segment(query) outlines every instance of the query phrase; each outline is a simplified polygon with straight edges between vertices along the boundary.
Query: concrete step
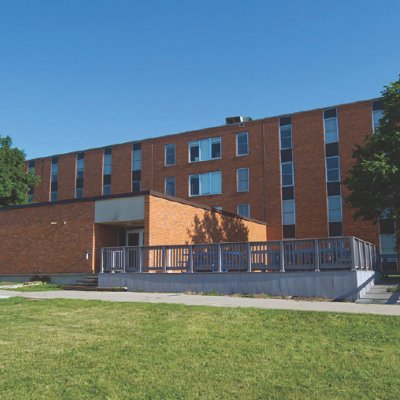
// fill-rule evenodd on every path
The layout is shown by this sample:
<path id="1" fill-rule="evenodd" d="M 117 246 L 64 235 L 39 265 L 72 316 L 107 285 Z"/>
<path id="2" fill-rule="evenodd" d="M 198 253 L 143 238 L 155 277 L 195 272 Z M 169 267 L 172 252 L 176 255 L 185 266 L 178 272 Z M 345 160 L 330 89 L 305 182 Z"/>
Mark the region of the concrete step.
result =
<path id="1" fill-rule="evenodd" d="M 124 287 L 118 287 L 98 288 L 97 286 L 85 285 L 69 285 L 62 288 L 65 290 L 86 291 L 92 291 L 109 292 L 113 292 L 117 291 L 122 292 L 126 292 L 128 288 Z"/>

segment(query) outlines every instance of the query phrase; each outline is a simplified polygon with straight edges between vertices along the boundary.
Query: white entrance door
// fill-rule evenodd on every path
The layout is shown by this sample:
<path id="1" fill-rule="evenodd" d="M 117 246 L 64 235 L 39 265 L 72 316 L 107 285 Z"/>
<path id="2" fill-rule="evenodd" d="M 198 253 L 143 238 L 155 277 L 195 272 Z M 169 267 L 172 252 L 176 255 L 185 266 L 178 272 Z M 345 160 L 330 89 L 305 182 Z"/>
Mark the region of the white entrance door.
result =
<path id="1" fill-rule="evenodd" d="M 131 229 L 126 231 L 126 246 L 143 246 L 144 240 L 144 230 L 140 229 Z"/>

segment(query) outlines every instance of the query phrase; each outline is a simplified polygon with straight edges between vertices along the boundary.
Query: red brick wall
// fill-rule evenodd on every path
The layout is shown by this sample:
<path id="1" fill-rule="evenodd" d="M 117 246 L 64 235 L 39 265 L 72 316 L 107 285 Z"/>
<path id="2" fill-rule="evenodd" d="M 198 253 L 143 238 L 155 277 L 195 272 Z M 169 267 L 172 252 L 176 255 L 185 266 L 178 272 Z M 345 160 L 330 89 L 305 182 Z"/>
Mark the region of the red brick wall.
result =
<path id="1" fill-rule="evenodd" d="M 92 260 L 85 261 L 85 250 L 92 250 L 93 238 L 94 203 L 85 202 L 60 205 L 49 205 L 42 207 L 29 207 L 4 211 L 0 211 L 0 274 L 90 273 L 92 269 Z"/>
<path id="2" fill-rule="evenodd" d="M 112 193 L 114 194 L 127 193 L 132 191 L 132 144 L 128 144 L 118 145 L 112 147 Z"/>
<path id="3" fill-rule="evenodd" d="M 326 182 L 325 169 L 325 152 L 323 118 L 323 110 L 314 111 L 292 115 L 292 121 L 295 191 L 296 213 L 296 238 L 328 237 L 327 209 Z"/>
<path id="4" fill-rule="evenodd" d="M 102 194 L 103 182 L 103 160 L 104 148 L 90 150 L 85 152 L 84 180 L 84 187 L 83 191 L 85 197 L 97 196 Z"/>
<path id="5" fill-rule="evenodd" d="M 236 242 L 241 241 L 266 241 L 267 231 L 265 224 L 259 223 L 238 218 L 216 212 L 212 212 L 201 208 L 154 196 L 147 196 L 145 203 L 145 224 L 146 228 L 145 237 L 145 243 L 151 245 L 171 244 L 198 243 L 210 243 L 224 241 Z"/>
<path id="6" fill-rule="evenodd" d="M 142 187 L 145 191 L 149 189 L 164 193 L 165 177 L 176 177 L 176 196 L 193 201 L 213 206 L 223 206 L 223 210 L 236 213 L 238 204 L 247 203 L 251 205 L 251 217 L 265 221 L 264 196 L 263 153 L 262 142 L 262 124 L 258 122 L 245 127 L 230 126 L 193 132 L 183 135 L 176 135 L 153 139 L 142 143 Z M 222 159 L 202 162 L 188 163 L 188 143 L 194 140 L 205 139 L 211 137 L 222 137 Z M 215 195 L 189 197 L 189 175 L 205 173 L 214 171 L 222 171 L 222 195 Z M 250 192 L 237 193 L 236 172 L 237 168 L 249 168 L 250 184 Z M 249 140 L 250 154 L 246 156 L 236 157 L 236 134 L 247 130 L 249 134 Z M 176 166 L 165 166 L 165 144 L 176 144 Z"/>
<path id="7" fill-rule="evenodd" d="M 355 143 L 362 144 L 366 136 L 372 133 L 372 107 L 370 101 L 369 101 L 338 107 L 339 144 L 340 148 L 341 173 L 342 181 L 345 178 L 353 163 L 352 154 L 355 147 Z M 356 220 L 353 219 L 354 211 L 345 204 L 345 199 L 349 192 L 343 184 L 342 188 L 343 204 L 343 234 L 347 236 L 355 236 L 379 245 L 379 229 L 378 225 L 373 225 L 370 221 Z"/>
<path id="8" fill-rule="evenodd" d="M 37 159 L 35 165 L 35 170 L 36 174 L 40 177 L 40 182 L 34 189 L 34 202 L 44 202 L 49 201 L 50 195 L 50 190 L 51 158 L 44 158 L 42 159 Z"/>
<path id="9" fill-rule="evenodd" d="M 266 200 L 265 204 L 266 212 L 266 221 L 268 221 L 268 238 L 271 240 L 278 240 L 282 239 L 282 221 L 281 198 L 280 164 L 279 123 L 279 118 L 273 118 L 264 122 L 264 154 L 265 164 L 264 168 Z"/>
<path id="10" fill-rule="evenodd" d="M 60 200 L 66 199 L 70 199 L 75 197 L 76 176 L 76 154 L 67 154 L 59 157 L 58 164 L 59 171 L 58 176 L 58 195 L 57 199 Z"/>
<path id="11" fill-rule="evenodd" d="M 244 128 L 236 125 L 211 128 L 142 141 L 142 190 L 152 190 L 164 192 L 165 177 L 176 177 L 176 196 L 211 206 L 222 206 L 225 211 L 236 212 L 238 204 L 249 203 L 251 207 L 251 217 L 268 222 L 269 235 L 270 239 L 281 239 L 282 232 L 279 139 L 279 117 L 249 122 Z M 323 125 L 323 109 L 293 114 L 292 119 L 296 214 L 296 238 L 326 237 L 328 233 L 324 138 Z M 355 143 L 361 143 L 366 133 L 371 132 L 371 100 L 338 107 L 341 167 L 342 179 L 352 163 L 351 153 Z M 132 143 L 113 146 L 112 194 L 131 192 Z M 102 195 L 103 165 L 103 148 L 85 151 L 84 197 Z M 189 197 L 188 191 L 189 175 L 213 171 L 222 171 L 222 195 Z M 190 141 L 212 137 L 222 137 L 222 160 L 193 163 L 188 163 L 188 145 Z M 59 199 L 74 197 L 74 185 L 73 178 L 75 168 L 72 164 L 72 156 L 67 155 L 59 157 Z M 377 227 L 360 221 L 353 222 L 352 211 L 343 207 L 343 227 L 345 235 L 354 235 L 377 242 Z M 49 201 L 51 157 L 36 162 L 37 173 L 42 177 L 42 182 L 35 190 L 35 201 Z M 250 193 L 236 193 L 236 168 L 248 167 L 250 174 Z M 250 155 L 236 158 L 236 132 L 249 131 L 249 143 Z M 172 143 L 176 145 L 177 166 L 165 167 L 164 162 L 164 145 Z M 348 194 L 343 186 L 343 198 Z"/>

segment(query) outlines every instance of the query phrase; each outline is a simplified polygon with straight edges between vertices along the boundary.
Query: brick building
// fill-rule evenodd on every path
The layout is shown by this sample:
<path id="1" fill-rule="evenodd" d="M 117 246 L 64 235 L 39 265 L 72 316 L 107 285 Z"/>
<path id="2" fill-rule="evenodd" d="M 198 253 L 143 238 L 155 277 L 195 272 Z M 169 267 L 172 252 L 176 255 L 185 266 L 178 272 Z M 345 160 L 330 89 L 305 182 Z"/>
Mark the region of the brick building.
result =
<path id="1" fill-rule="evenodd" d="M 381 99 L 373 99 L 257 120 L 246 118 L 227 118 L 226 125 L 70 153 L 30 160 L 27 166 L 40 176 L 42 182 L 28 193 L 32 204 L 24 207 L 24 211 L 17 209 L 5 210 L 0 213 L 0 224 L 5 218 L 18 219 L 22 213 L 40 223 L 40 213 L 46 214 L 50 210 L 54 210 L 54 217 L 65 212 L 85 221 L 85 210 L 101 200 L 153 191 L 166 194 L 169 203 L 174 198 L 196 203 L 233 214 L 267 223 L 268 239 L 311 238 L 334 236 L 356 236 L 381 246 L 383 252 L 392 252 L 394 244 L 393 226 L 384 223 L 381 228 L 368 222 L 352 220 L 353 211 L 345 205 L 346 188 L 341 184 L 352 164 L 352 151 L 377 125 L 382 112 Z M 158 231 L 159 239 L 169 243 L 170 228 L 164 224 L 163 231 Z M 120 225 L 118 243 L 129 242 L 128 236 L 121 234 L 121 229 L 131 229 Z M 174 238 L 175 243 L 188 241 L 187 235 L 183 233 Z M 145 243 L 152 243 L 149 229 Z M 71 234 L 74 240 L 81 240 L 76 232 Z M 96 268 L 94 256 L 91 268 Z M 95 245 L 90 250 L 95 252 Z"/>

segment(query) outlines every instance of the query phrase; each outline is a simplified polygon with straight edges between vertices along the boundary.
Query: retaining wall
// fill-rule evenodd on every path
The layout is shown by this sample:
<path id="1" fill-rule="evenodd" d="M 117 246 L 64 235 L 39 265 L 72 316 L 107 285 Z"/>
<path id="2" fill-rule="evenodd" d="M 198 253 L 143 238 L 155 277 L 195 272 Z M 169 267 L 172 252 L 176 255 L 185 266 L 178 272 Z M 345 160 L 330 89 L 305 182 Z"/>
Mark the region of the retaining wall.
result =
<path id="1" fill-rule="evenodd" d="M 111 273 L 99 274 L 99 287 L 127 287 L 129 291 L 160 292 L 214 292 L 224 294 L 265 294 L 275 296 L 321 297 L 325 298 L 357 300 L 367 289 L 374 285 L 375 271 L 325 271 L 320 272 L 264 273 L 197 273 L 193 274 L 185 273 L 177 274 L 173 273 L 167 274 Z"/>

